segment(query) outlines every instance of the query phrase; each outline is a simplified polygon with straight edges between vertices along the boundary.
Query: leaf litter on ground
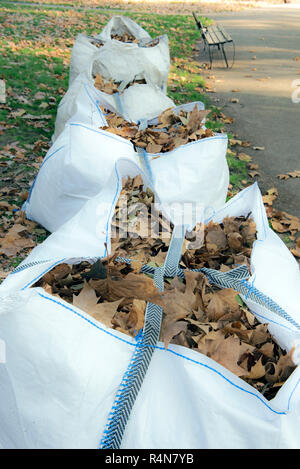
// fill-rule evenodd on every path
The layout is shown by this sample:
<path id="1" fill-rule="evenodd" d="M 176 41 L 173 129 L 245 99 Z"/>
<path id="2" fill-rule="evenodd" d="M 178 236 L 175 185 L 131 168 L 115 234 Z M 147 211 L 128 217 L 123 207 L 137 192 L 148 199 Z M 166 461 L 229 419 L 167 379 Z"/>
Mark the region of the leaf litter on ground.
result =
<path id="1" fill-rule="evenodd" d="M 147 301 L 162 306 L 164 311 L 161 334 L 166 350 L 170 343 L 187 347 L 211 358 L 254 387 L 268 399 L 273 398 L 295 368 L 293 361 L 293 350 L 287 352 L 282 349 L 268 331 L 268 324 L 260 323 L 235 291 L 231 289 L 220 289 L 212 285 L 203 273 L 189 270 L 196 268 L 207 267 L 225 272 L 241 264 L 246 264 L 250 272 L 250 259 L 253 243 L 256 238 L 256 226 L 251 216 L 227 217 L 220 224 L 211 222 L 204 227 L 202 244 L 191 250 L 186 239 L 180 263 L 185 270 L 185 281 L 178 278 L 165 280 L 164 292 L 158 291 L 151 276 L 140 273 L 142 265 L 147 263 L 153 266 L 160 266 L 164 263 L 170 239 L 166 235 L 168 226 L 162 216 L 158 213 L 158 229 L 156 236 L 148 237 L 148 231 L 153 223 L 151 208 L 154 198 L 152 191 L 144 187 L 142 177 L 138 176 L 124 180 L 123 189 L 115 209 L 112 225 L 111 255 L 92 263 L 83 260 L 77 264 L 60 264 L 41 278 L 35 285 L 79 308 L 106 326 L 134 337 L 143 326 Z M 116 262 L 116 256 L 132 259 L 133 263 Z M 140 218 L 141 204 L 145 205 L 145 211 Z M 169 225 L 169 236 L 173 227 Z"/>

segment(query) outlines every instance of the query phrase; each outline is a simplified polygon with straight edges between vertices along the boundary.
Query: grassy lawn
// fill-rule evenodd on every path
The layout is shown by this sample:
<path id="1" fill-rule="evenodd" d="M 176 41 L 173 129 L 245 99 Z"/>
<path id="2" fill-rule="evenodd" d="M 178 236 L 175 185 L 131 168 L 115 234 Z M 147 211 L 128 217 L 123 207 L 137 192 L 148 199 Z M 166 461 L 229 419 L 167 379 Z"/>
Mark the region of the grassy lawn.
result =
<path id="1" fill-rule="evenodd" d="M 57 107 L 68 86 L 69 61 L 74 40 L 77 34 L 84 33 L 91 35 L 99 33 L 112 15 L 111 11 L 76 10 L 57 7 L 15 5 L 2 2 L 0 8 L 0 25 L 2 34 L 0 40 L 0 78 L 6 81 L 7 99 L 6 104 L 0 104 L 0 168 L 1 172 L 0 191 L 1 198 L 0 213 L 0 231 L 5 232 L 18 214 L 17 210 L 21 207 L 45 154 L 50 146 L 50 140 L 53 132 Z M 193 48 L 199 37 L 192 15 L 164 15 L 127 11 L 123 13 L 136 21 L 150 33 L 152 37 L 167 33 L 170 41 L 171 65 L 169 80 L 168 94 L 177 103 L 200 100 L 205 102 L 206 106 L 210 106 L 209 98 L 205 91 L 205 81 L 202 75 L 201 63 L 192 60 Z M 247 178 L 246 164 L 229 154 L 228 163 L 232 170 L 231 181 L 234 191 L 243 187 L 240 181 Z M 8 257 L 0 253 L 0 261 L 6 270 L 16 266 L 26 256 L 26 250 L 16 256 Z M 222 131 L 223 125 L 218 108 L 213 108 L 208 126 L 217 131 Z M 42 227 L 36 226 L 32 229 L 32 238 L 35 243 L 41 242 L 48 234 Z"/>

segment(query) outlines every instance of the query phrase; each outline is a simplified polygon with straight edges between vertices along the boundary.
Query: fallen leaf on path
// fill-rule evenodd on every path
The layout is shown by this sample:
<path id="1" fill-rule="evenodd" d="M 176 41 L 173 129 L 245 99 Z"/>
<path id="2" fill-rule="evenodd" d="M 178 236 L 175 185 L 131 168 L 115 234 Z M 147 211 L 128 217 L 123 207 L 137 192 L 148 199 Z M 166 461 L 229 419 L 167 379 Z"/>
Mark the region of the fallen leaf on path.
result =
<path id="1" fill-rule="evenodd" d="M 276 176 L 281 180 L 283 179 L 296 178 L 300 178 L 300 170 L 294 170 L 296 171 L 289 172 L 285 174 L 280 174 Z"/>
<path id="2" fill-rule="evenodd" d="M 248 162 L 252 161 L 252 157 L 249 155 L 245 153 L 241 153 L 237 155 L 239 160 L 243 161 Z"/>

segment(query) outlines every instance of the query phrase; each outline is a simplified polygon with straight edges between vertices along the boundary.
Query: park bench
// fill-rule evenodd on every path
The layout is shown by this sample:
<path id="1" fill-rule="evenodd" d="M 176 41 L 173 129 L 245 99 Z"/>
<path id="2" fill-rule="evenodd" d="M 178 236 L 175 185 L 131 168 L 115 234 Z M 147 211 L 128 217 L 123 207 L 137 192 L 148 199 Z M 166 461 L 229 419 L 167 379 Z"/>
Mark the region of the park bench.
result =
<path id="1" fill-rule="evenodd" d="M 209 56 L 210 62 L 210 66 L 212 69 L 212 58 L 211 47 L 216 47 L 222 52 L 225 63 L 227 68 L 229 68 L 228 61 L 224 47 L 225 44 L 231 43 L 233 47 L 233 57 L 232 66 L 234 61 L 235 47 L 233 39 L 231 37 L 224 29 L 221 25 L 215 25 L 207 27 L 204 27 L 201 22 L 197 19 L 196 15 L 193 11 L 193 16 L 196 22 L 197 26 L 201 33 L 202 38 L 204 42 L 204 48 L 208 47 Z"/>

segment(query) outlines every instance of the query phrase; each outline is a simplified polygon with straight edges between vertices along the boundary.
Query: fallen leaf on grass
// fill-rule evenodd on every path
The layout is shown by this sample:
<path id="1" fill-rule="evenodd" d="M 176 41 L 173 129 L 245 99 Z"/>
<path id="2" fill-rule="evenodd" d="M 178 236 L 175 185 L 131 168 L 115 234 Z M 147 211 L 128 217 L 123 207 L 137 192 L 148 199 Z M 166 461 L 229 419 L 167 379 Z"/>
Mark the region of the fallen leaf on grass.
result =
<path id="1" fill-rule="evenodd" d="M 15 256 L 21 251 L 25 248 L 30 248 L 35 246 L 34 241 L 30 238 L 23 237 L 19 235 L 19 233 L 26 230 L 25 226 L 15 224 L 7 232 L 3 238 L 0 238 L 0 254 L 4 254 L 8 256 Z"/>
<path id="2" fill-rule="evenodd" d="M 51 119 L 52 117 L 52 115 L 38 115 L 26 114 L 22 116 L 23 119 L 36 120 L 44 120 Z"/>

